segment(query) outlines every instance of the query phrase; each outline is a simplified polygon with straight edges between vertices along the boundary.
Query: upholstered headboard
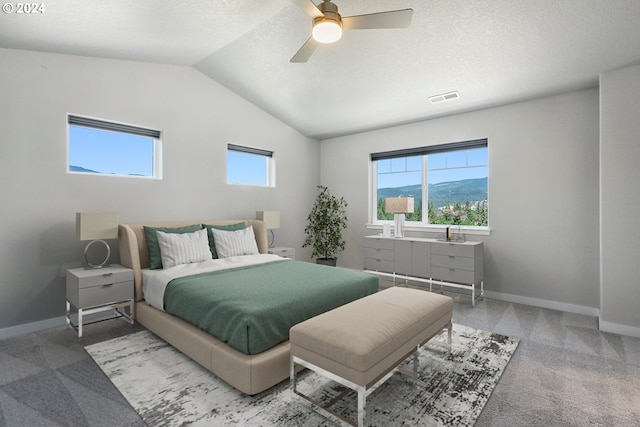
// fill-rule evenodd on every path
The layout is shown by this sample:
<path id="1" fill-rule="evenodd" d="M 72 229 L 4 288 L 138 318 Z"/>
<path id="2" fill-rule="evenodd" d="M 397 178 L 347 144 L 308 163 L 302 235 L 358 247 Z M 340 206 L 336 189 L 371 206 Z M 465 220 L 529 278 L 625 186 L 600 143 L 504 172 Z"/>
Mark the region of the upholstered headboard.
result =
<path id="1" fill-rule="evenodd" d="M 157 222 L 126 224 L 119 224 L 119 241 L 120 261 L 121 265 L 134 269 L 135 300 L 140 302 L 143 298 L 142 285 L 142 268 L 148 268 L 150 264 L 149 251 L 144 231 L 144 226 L 159 227 L 182 227 L 197 224 L 224 225 L 235 224 L 239 222 L 245 222 L 247 226 L 252 224 L 259 252 L 264 253 L 268 253 L 268 245 L 267 230 L 264 222 L 259 220 L 205 220 L 203 221 L 189 221 Z"/>

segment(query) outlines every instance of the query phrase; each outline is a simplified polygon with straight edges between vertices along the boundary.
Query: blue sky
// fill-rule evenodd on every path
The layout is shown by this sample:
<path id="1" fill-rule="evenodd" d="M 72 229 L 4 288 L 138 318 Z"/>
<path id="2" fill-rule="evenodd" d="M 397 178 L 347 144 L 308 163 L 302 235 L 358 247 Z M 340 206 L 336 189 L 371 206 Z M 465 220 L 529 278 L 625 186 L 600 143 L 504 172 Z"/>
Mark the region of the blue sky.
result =
<path id="1" fill-rule="evenodd" d="M 112 174 L 153 176 L 153 153 L 154 145 L 153 138 L 95 129 L 78 126 L 69 126 L 70 137 L 69 160 L 70 166 L 78 166 L 99 172 Z"/>
<path id="2" fill-rule="evenodd" d="M 488 148 L 479 148 L 446 153 L 432 154 L 428 156 L 428 179 L 430 184 L 466 179 L 487 177 L 488 171 Z M 407 158 L 378 161 L 378 188 L 391 188 L 409 185 L 421 184 L 422 176 L 422 156 L 416 156 Z"/>
<path id="3" fill-rule="evenodd" d="M 264 155 L 260 155 L 227 150 L 227 182 L 232 183 L 238 183 L 254 185 L 266 185 L 267 167 L 267 159 Z"/>

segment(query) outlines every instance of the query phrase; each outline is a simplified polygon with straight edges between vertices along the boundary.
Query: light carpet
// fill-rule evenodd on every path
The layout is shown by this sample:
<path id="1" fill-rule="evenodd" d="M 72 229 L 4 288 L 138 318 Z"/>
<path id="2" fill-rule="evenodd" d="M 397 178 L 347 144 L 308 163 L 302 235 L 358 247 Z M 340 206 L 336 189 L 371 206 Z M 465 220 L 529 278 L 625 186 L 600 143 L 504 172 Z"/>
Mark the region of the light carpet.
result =
<path id="1" fill-rule="evenodd" d="M 248 396 L 236 390 L 147 330 L 85 347 L 87 351 L 147 424 L 151 426 L 276 426 L 281 427 L 334 425 L 334 421 L 313 409 L 310 403 L 291 392 L 287 380 L 256 396 Z M 394 375 L 367 398 L 367 426 L 473 426 L 518 345 L 518 339 L 454 324 L 451 352 L 448 347 L 446 331 L 436 337 L 419 350 L 419 379 L 416 387 L 411 379 L 398 373 Z M 327 404 L 344 391 L 343 387 L 306 370 L 300 375 L 299 390 Z M 350 419 L 355 419 L 357 412 L 356 393 L 350 392 L 332 404 L 332 409 Z"/>

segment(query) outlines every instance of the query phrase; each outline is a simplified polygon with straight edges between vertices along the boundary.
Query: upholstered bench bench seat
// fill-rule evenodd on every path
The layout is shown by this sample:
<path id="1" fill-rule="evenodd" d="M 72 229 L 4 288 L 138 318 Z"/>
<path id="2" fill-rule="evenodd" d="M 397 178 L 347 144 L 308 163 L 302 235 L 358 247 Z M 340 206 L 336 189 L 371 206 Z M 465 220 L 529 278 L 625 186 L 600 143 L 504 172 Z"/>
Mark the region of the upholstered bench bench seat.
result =
<path id="1" fill-rule="evenodd" d="M 418 347 L 447 327 L 450 340 L 453 302 L 450 297 L 410 288 L 393 287 L 342 306 L 301 323 L 290 329 L 290 341 L 292 361 L 291 380 L 293 391 L 300 394 L 296 388 L 296 365 L 307 367 L 357 391 L 359 395 L 358 425 L 363 425 L 366 396 L 391 375 L 394 368 L 416 351 Z M 415 355 L 413 364 L 418 364 Z"/>

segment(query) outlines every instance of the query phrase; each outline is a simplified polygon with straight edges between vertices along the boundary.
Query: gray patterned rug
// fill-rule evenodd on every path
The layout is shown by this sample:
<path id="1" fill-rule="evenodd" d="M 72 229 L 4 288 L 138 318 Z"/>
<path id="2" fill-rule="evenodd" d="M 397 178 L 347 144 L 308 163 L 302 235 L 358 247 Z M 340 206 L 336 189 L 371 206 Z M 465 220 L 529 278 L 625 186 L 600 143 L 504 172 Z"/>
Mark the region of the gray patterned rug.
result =
<path id="1" fill-rule="evenodd" d="M 272 426 L 285 427 L 334 425 L 333 421 L 313 410 L 308 402 L 291 392 L 286 381 L 256 396 L 244 395 L 218 378 L 148 331 L 143 331 L 85 347 L 87 351 L 149 426 Z M 394 375 L 368 397 L 366 425 L 374 426 L 473 426 L 518 344 L 517 339 L 454 324 L 452 351 L 448 351 L 445 332 L 434 338 L 419 351 L 420 377 L 416 388 L 411 379 L 399 374 Z M 299 389 L 306 394 L 328 403 L 345 388 L 306 370 L 300 375 Z M 356 418 L 356 393 L 350 392 L 333 404 L 332 409 L 351 419 Z"/>

